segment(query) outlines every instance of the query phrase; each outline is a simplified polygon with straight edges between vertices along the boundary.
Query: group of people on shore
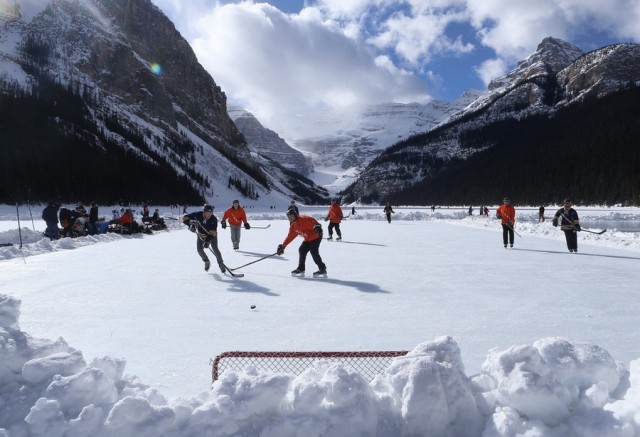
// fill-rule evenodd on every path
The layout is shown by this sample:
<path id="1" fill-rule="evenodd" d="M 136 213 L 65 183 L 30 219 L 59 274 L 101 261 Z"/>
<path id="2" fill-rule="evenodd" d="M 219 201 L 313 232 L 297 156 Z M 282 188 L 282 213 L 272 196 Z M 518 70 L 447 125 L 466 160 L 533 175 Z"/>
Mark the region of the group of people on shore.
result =
<path id="1" fill-rule="evenodd" d="M 107 221 L 104 217 L 100 217 L 97 202 L 91 202 L 88 213 L 82 201 L 78 202 L 73 209 L 62 207 L 59 202 L 50 201 L 43 210 L 42 217 L 46 224 L 44 235 L 52 240 L 67 237 L 76 237 L 101 233 L 118 229 L 120 233 L 124 229 L 129 233 L 163 229 L 167 229 L 164 220 L 160 215 L 157 208 L 151 216 L 148 204 L 143 202 L 142 211 L 142 218 L 143 226 L 139 225 L 134 218 L 133 210 L 126 208 L 114 209 L 112 219 Z M 101 223 L 106 226 L 100 226 Z"/>

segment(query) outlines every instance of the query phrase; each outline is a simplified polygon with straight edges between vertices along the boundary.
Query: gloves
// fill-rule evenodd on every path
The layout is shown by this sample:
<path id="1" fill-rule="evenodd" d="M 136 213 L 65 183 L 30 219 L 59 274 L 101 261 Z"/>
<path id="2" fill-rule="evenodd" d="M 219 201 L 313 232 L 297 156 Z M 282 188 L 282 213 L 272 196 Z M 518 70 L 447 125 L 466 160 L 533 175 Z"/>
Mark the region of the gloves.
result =
<path id="1" fill-rule="evenodd" d="M 211 237 L 209 237 L 209 240 L 212 236 L 213 237 L 217 237 L 217 232 L 214 230 L 210 230 L 208 233 Z"/>
<path id="2" fill-rule="evenodd" d="M 190 232 L 191 232 L 195 233 L 197 229 L 197 222 L 195 221 L 190 221 L 188 225 L 189 227 Z"/>
<path id="3" fill-rule="evenodd" d="M 578 224 L 573 225 L 575 226 L 576 231 L 580 232 L 581 230 L 581 226 Z"/>
<path id="4" fill-rule="evenodd" d="M 313 231 L 317 234 L 321 235 L 323 231 L 322 228 L 322 227 L 319 223 L 314 226 Z"/>
<path id="5" fill-rule="evenodd" d="M 276 255 L 282 255 L 284 253 L 284 249 L 285 249 L 283 245 L 281 244 L 279 245 L 278 245 L 276 253 L 278 254 Z"/>
<path id="6" fill-rule="evenodd" d="M 222 229 L 226 229 L 227 226 L 226 221 L 222 220 L 224 221 L 221 221 L 221 227 Z"/>
<path id="7" fill-rule="evenodd" d="M 251 228 L 249 223 L 245 223 L 244 226 L 245 229 L 248 230 Z"/>
<path id="8" fill-rule="evenodd" d="M 330 219 L 328 217 L 325 217 L 324 221 L 326 222 Z"/>
<path id="9" fill-rule="evenodd" d="M 512 225 L 514 225 L 513 222 L 510 221 L 506 223 L 508 227 L 512 228 L 512 230 L 514 226 Z"/>
<path id="10" fill-rule="evenodd" d="M 558 226 L 558 222 L 557 220 L 553 220 L 552 223 L 553 226 L 556 227 Z"/>
<path id="11" fill-rule="evenodd" d="M 500 214 L 496 214 L 496 216 L 498 219 L 502 219 L 502 216 Z"/>
<path id="12" fill-rule="evenodd" d="M 203 243 L 203 247 L 206 249 L 207 248 L 209 248 L 210 244 L 210 240 L 205 240 Z"/>

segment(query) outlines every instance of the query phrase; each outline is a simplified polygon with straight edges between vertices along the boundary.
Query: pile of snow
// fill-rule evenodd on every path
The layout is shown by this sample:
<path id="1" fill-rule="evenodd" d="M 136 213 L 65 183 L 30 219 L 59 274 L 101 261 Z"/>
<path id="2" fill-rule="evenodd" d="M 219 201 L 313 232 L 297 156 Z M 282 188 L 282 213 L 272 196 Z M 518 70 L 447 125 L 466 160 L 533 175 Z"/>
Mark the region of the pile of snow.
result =
<path id="1" fill-rule="evenodd" d="M 190 398 L 179 398 L 169 401 L 160 393 L 125 373 L 125 360 L 105 357 L 86 362 L 81 352 L 68 345 L 62 338 L 54 341 L 33 338 L 19 329 L 20 301 L 0 294 L 0 435 L 63 436 L 159 436 L 221 436 L 244 435 L 299 436 L 319 435 L 344 436 L 362 435 L 373 436 L 422 435 L 443 436 L 579 435 L 584 436 L 634 436 L 640 432 L 640 360 L 631 361 L 630 372 L 597 345 L 572 342 L 562 338 L 545 338 L 534 343 L 489 352 L 480 374 L 469 377 L 465 375 L 459 347 L 451 337 L 442 337 L 420 344 L 404 357 L 396 358 L 384 374 L 369 382 L 348 367 L 341 364 L 320 361 L 299 376 L 261 373 L 254 368 L 224 373 L 211 390 Z"/>

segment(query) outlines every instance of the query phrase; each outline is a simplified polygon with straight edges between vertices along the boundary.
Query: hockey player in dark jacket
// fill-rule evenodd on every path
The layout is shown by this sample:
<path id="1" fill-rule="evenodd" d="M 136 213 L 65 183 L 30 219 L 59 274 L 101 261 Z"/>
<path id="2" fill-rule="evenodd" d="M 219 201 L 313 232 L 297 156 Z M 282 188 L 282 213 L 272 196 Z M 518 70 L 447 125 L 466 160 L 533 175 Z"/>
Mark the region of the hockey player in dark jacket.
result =
<path id="1" fill-rule="evenodd" d="M 563 208 L 560 208 L 553 217 L 552 223 L 554 227 L 558 226 L 560 219 L 560 228 L 565 234 L 567 246 L 570 252 L 575 253 L 578 251 L 577 244 L 577 232 L 581 231 L 581 229 L 577 212 L 572 207 L 572 203 L 570 197 L 563 200 Z"/>
<path id="2" fill-rule="evenodd" d="M 207 272 L 210 267 L 210 261 L 204 249 L 210 247 L 216 259 L 222 273 L 226 272 L 223 259 L 218 248 L 217 239 L 217 219 L 213 214 L 213 206 L 209 204 L 205 204 L 202 211 L 186 214 L 182 218 L 183 223 L 188 226 L 191 231 L 197 234 L 197 238 L 196 243 L 197 251 L 204 263 L 204 268 Z"/>

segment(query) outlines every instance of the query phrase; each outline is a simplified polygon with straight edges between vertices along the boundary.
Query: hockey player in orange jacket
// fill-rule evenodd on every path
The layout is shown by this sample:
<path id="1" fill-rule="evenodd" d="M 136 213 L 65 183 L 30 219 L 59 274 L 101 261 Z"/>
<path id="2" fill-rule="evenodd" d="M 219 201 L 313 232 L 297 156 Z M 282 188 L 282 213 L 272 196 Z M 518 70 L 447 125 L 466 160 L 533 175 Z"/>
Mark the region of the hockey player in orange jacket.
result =
<path id="1" fill-rule="evenodd" d="M 513 248 L 514 240 L 514 230 L 516 219 L 516 215 L 515 208 L 511 204 L 510 198 L 506 197 L 503 200 L 503 204 L 496 211 L 496 216 L 501 219 L 501 223 L 503 230 L 503 244 L 506 249 L 508 244 Z"/>
<path id="2" fill-rule="evenodd" d="M 221 227 L 225 229 L 228 221 L 230 228 L 231 239 L 234 250 L 239 250 L 239 245 L 241 233 L 241 226 L 243 222 L 245 229 L 249 230 L 250 228 L 245 211 L 240 205 L 238 200 L 234 200 L 231 207 L 225 211 L 221 220 Z"/>
<path id="3" fill-rule="evenodd" d="M 324 222 L 329 221 L 328 231 L 329 235 L 328 240 L 333 240 L 333 230 L 335 229 L 337 236 L 336 240 L 341 242 L 341 234 L 340 225 L 341 221 L 344 217 L 343 212 L 336 199 L 332 199 L 330 208 Z"/>
<path id="4" fill-rule="evenodd" d="M 326 266 L 319 254 L 319 247 L 322 240 L 322 226 L 313 217 L 304 215 L 298 215 L 294 210 L 290 209 L 287 213 L 287 217 L 290 223 L 289 232 L 282 244 L 277 247 L 277 254 L 282 255 L 287 245 L 299 235 L 304 239 L 299 248 L 299 258 L 298 267 L 292 271 L 292 275 L 297 275 L 304 276 L 306 259 L 307 254 L 310 252 L 314 261 L 318 266 L 319 270 L 313 273 L 313 276 L 327 276 Z"/>

